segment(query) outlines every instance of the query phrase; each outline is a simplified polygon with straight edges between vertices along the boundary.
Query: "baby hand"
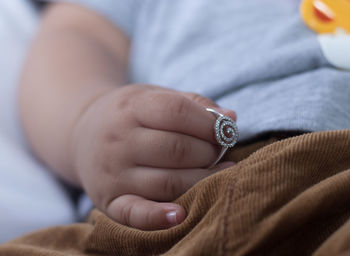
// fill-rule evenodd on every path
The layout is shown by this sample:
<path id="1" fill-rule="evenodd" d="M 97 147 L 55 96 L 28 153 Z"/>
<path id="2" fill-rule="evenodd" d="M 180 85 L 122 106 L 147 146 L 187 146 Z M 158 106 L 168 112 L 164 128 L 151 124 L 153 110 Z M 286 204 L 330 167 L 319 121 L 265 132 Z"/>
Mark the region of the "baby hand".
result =
<path id="1" fill-rule="evenodd" d="M 207 168 L 216 158 L 220 150 L 214 136 L 214 123 L 216 119 L 212 113 L 206 111 L 205 107 L 215 108 L 222 112 L 215 103 L 208 99 L 192 93 L 183 93 L 159 87 L 146 85 L 130 85 L 116 89 L 94 101 L 81 116 L 74 128 L 72 143 L 73 147 L 73 160 L 74 169 L 82 186 L 98 208 L 105 212 L 109 217 L 122 224 L 146 230 L 151 230 L 167 228 L 181 223 L 186 215 L 185 210 L 179 205 L 170 202 L 174 200 L 200 180 L 233 163 L 225 163 L 213 170 Z M 223 113 L 235 120 L 236 117 L 234 111 L 227 111 Z"/>

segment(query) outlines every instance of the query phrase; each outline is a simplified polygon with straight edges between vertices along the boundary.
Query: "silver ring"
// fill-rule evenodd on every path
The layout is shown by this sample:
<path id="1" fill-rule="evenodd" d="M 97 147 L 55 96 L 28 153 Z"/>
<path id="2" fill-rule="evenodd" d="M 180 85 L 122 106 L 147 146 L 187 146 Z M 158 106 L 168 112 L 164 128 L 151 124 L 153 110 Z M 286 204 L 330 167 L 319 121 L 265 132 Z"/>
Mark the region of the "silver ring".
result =
<path id="1" fill-rule="evenodd" d="M 235 121 L 228 117 L 215 110 L 210 108 L 206 108 L 207 111 L 213 113 L 217 118 L 217 119 L 214 126 L 215 136 L 217 141 L 222 147 L 221 151 L 217 158 L 209 167 L 210 168 L 214 167 L 222 158 L 225 154 L 228 149 L 231 148 L 237 143 L 239 134 L 238 128 Z"/>

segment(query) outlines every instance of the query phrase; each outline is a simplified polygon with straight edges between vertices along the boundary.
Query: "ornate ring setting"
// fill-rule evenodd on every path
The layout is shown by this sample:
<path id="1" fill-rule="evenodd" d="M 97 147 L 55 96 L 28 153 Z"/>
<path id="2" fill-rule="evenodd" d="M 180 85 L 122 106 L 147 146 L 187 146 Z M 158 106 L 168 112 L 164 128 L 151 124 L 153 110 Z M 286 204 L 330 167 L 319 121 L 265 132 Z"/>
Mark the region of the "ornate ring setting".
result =
<path id="1" fill-rule="evenodd" d="M 215 136 L 217 141 L 222 147 L 221 151 L 217 158 L 209 167 L 210 168 L 214 167 L 222 158 L 228 149 L 231 148 L 237 143 L 239 134 L 238 128 L 235 121 L 228 117 L 215 110 L 210 108 L 206 108 L 207 111 L 213 113 L 217 118 L 217 119 L 214 126 Z"/>

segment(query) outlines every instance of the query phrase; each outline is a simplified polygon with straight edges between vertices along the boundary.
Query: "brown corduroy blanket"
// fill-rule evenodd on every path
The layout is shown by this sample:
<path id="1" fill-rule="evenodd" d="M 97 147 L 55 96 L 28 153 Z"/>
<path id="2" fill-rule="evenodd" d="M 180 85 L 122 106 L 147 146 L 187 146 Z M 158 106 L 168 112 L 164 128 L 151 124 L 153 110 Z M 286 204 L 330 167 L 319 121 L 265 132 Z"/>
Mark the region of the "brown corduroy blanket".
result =
<path id="1" fill-rule="evenodd" d="M 49 255 L 47 256 L 75 255 L 231 255 L 313 255 L 317 256 L 350 255 L 350 130 L 315 133 L 311 133 L 279 141 L 269 140 L 237 148 L 230 153 L 229 158 L 240 161 L 234 166 L 208 177 L 197 184 L 177 200 L 189 212 L 186 220 L 178 226 L 167 230 L 155 231 L 141 231 L 115 223 L 98 210 L 94 210 L 86 223 L 51 228 L 33 233 L 0 246 L 0 256 L 21 255 L 30 256 Z"/>

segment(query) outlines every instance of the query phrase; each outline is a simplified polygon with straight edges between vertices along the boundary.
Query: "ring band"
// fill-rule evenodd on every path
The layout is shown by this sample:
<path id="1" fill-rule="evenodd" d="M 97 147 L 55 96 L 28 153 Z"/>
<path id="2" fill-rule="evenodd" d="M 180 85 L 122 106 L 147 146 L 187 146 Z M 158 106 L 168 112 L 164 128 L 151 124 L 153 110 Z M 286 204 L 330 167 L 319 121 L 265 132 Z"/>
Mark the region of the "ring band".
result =
<path id="1" fill-rule="evenodd" d="M 208 167 L 210 168 L 214 167 L 222 158 L 225 154 L 228 149 L 231 148 L 237 143 L 239 134 L 238 128 L 235 121 L 228 117 L 215 110 L 210 108 L 206 108 L 207 111 L 213 113 L 217 118 L 217 119 L 214 126 L 215 136 L 217 141 L 222 147 L 221 151 L 218 156 L 217 159 Z"/>

